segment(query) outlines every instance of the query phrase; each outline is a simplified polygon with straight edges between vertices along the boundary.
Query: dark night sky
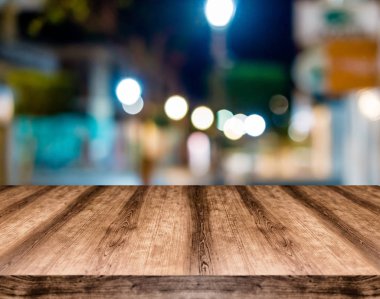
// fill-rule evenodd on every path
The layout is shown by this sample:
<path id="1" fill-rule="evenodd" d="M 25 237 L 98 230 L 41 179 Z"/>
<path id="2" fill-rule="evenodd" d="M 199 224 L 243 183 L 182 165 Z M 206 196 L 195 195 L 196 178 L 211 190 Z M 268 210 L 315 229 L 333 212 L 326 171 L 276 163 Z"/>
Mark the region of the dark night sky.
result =
<path id="1" fill-rule="evenodd" d="M 184 0 L 180 1 L 166 0 L 146 0 L 137 2 L 135 9 L 127 12 L 121 18 L 122 26 L 126 33 L 137 33 L 147 36 L 155 29 L 159 28 L 172 34 L 174 47 L 178 47 L 187 53 L 187 63 L 183 72 L 183 81 L 189 92 L 195 98 L 204 96 L 205 89 L 203 77 L 199 76 L 211 63 L 209 54 L 210 38 L 210 29 L 204 14 L 204 0 Z M 237 9 L 235 17 L 228 31 L 228 47 L 231 57 L 237 60 L 259 60 L 280 63 L 289 68 L 295 53 L 294 45 L 292 39 L 292 0 L 237 0 Z"/>
<path id="2" fill-rule="evenodd" d="M 237 0 L 237 9 L 235 17 L 229 29 L 229 46 L 233 53 L 240 58 L 253 59 L 264 59 L 282 62 L 290 62 L 294 54 L 293 44 L 291 39 L 292 33 L 291 17 L 292 5 L 292 0 Z M 125 18 L 121 17 L 121 21 L 128 32 L 138 32 L 146 35 L 150 33 L 152 29 L 161 28 L 174 32 L 178 34 L 183 34 L 195 42 L 209 44 L 209 28 L 203 12 L 204 0 L 184 0 L 180 1 L 166 0 L 141 0 L 136 2 L 135 9 L 125 13 Z"/>
<path id="3" fill-rule="evenodd" d="M 235 53 L 241 58 L 266 59 L 281 62 L 290 63 L 294 55 L 294 48 L 292 38 L 292 1 L 288 0 L 240 0 L 238 9 L 233 23 L 230 29 L 231 33 L 230 43 Z"/>

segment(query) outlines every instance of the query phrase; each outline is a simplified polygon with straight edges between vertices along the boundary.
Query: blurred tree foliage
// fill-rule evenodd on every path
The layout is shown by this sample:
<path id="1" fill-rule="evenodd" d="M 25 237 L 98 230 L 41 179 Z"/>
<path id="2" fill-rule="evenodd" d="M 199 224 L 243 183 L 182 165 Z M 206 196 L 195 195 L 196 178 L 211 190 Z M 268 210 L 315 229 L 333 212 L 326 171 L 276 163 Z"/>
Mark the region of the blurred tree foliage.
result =
<path id="1" fill-rule="evenodd" d="M 50 24 L 57 25 L 66 22 L 71 22 L 82 26 L 91 31 L 106 33 L 111 33 L 115 30 L 117 23 L 117 9 L 127 7 L 133 3 L 133 0 L 45 0 L 44 9 L 43 13 L 32 22 L 29 27 L 29 34 L 33 35 L 37 35 L 41 30 L 45 24 Z"/>
<path id="2" fill-rule="evenodd" d="M 29 29 L 29 33 L 32 35 L 37 35 L 41 30 L 44 25 L 48 23 L 53 24 L 58 24 L 68 20 L 80 23 L 84 23 L 89 17 L 90 13 L 88 0 L 45 0 L 45 9 L 43 14 L 31 22 Z"/>
<path id="3" fill-rule="evenodd" d="M 16 70 L 9 73 L 7 77 L 7 82 L 16 93 L 16 113 L 24 115 L 51 115 L 71 111 L 73 108 L 73 101 L 75 96 L 74 79 L 73 77 L 66 73 L 52 74 L 47 74 L 34 70 Z"/>

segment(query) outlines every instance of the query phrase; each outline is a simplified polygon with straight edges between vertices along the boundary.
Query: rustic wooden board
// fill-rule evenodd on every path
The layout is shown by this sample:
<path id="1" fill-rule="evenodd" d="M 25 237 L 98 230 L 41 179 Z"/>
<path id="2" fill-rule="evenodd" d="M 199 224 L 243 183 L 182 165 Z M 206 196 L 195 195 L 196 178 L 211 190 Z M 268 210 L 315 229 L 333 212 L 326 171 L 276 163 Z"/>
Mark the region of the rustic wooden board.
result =
<path id="1" fill-rule="evenodd" d="M 266 299 L 277 298 L 325 298 L 378 298 L 380 294 L 380 276 L 249 276 L 47 276 L 39 277 L 17 276 L 0 277 L 0 298 L 12 297 L 26 298 L 30 297 L 47 298 L 132 298 L 143 299 L 203 298 L 218 299 L 262 298 Z"/>
<path id="2" fill-rule="evenodd" d="M 57 187 L 33 186 L 0 186 L 0 276 L 0 297 L 10 291 L 10 285 L 19 285 L 16 291 L 24 294 L 36 290 L 38 282 L 45 284 L 52 281 L 58 285 L 69 283 L 67 275 L 93 275 L 79 282 L 91 284 L 99 280 L 98 275 L 112 275 L 113 279 L 107 280 L 107 288 L 121 282 L 121 290 L 129 289 L 134 279 L 139 282 L 156 275 L 166 276 L 166 282 L 158 283 L 157 288 L 166 288 L 165 283 L 178 280 L 177 284 L 184 286 L 188 282 L 197 285 L 205 281 L 197 276 L 208 275 L 212 285 L 203 295 L 212 295 L 212 289 L 223 286 L 232 274 L 229 287 L 240 285 L 241 291 L 257 293 L 252 286 L 243 288 L 248 282 L 261 287 L 265 298 L 271 285 L 290 284 L 289 296 L 293 298 L 298 284 L 305 283 L 305 288 L 313 287 L 318 279 L 325 282 L 326 290 L 330 290 L 331 296 L 347 294 L 348 280 L 352 282 L 351 292 L 379 295 L 380 255 L 380 188 L 376 186 L 351 187 L 329 186 L 157 186 L 61 186 Z M 226 296 L 240 294 L 224 290 Z M 310 282 L 302 275 L 312 275 Z M 193 294 L 194 289 L 189 289 L 188 295 Z M 335 281 L 335 289 L 330 285 Z M 177 291 L 173 285 L 174 296 Z"/>

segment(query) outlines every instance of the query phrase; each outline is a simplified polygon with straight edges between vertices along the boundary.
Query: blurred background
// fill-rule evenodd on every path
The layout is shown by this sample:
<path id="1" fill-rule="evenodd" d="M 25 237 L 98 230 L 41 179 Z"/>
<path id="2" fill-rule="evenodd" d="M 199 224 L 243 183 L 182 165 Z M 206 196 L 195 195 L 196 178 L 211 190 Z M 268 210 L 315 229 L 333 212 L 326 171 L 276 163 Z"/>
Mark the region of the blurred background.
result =
<path id="1" fill-rule="evenodd" d="M 0 184 L 95 184 L 118 185 L 147 184 L 378 184 L 380 180 L 380 49 L 380 0 L 180 0 L 0 0 Z"/>

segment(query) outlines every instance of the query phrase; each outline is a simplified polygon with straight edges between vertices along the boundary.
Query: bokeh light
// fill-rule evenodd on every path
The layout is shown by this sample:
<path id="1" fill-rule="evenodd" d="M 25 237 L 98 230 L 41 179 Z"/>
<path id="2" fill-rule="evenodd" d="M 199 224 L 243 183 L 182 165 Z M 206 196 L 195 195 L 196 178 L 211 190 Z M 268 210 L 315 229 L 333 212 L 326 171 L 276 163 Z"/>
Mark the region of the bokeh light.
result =
<path id="1" fill-rule="evenodd" d="M 247 115 L 240 113 L 238 114 L 236 114 L 235 117 L 239 119 L 243 122 L 246 120 L 247 116 Z"/>
<path id="2" fill-rule="evenodd" d="M 131 105 L 122 104 L 123 108 L 125 112 L 131 115 L 135 115 L 141 112 L 144 106 L 144 102 L 142 98 L 140 97 L 138 100 L 138 101 Z"/>
<path id="3" fill-rule="evenodd" d="M 187 145 L 189 161 L 189 166 L 192 173 L 197 176 L 202 176 L 206 174 L 209 170 L 211 162 L 211 145 L 209 137 L 205 134 L 201 132 L 193 132 L 189 137 L 187 141 Z"/>
<path id="4" fill-rule="evenodd" d="M 259 115 L 255 114 L 249 116 L 245 119 L 244 124 L 245 132 L 249 135 L 253 137 L 257 137 L 263 134 L 266 128 L 266 123 L 263 117 Z"/>
<path id="5" fill-rule="evenodd" d="M 279 115 L 285 114 L 288 110 L 289 106 L 289 102 L 287 98 L 285 96 L 281 95 L 274 95 L 270 100 L 269 105 L 270 109 L 274 114 Z"/>
<path id="6" fill-rule="evenodd" d="M 360 93 L 359 92 L 359 97 L 358 104 L 360 111 L 364 116 L 373 121 L 379 120 L 380 118 L 380 93 L 372 90 L 367 90 Z"/>
<path id="7" fill-rule="evenodd" d="M 245 133 L 245 129 L 244 124 L 242 120 L 234 116 L 228 120 L 226 122 L 224 126 L 224 133 L 227 138 L 231 140 L 237 140 L 241 138 Z"/>
<path id="8" fill-rule="evenodd" d="M 194 110 L 191 116 L 191 120 L 194 127 L 200 130 L 206 130 L 211 127 L 214 121 L 214 115 L 210 108 L 204 106 L 200 106 Z"/>
<path id="9" fill-rule="evenodd" d="M 224 109 L 217 111 L 217 129 L 221 131 L 225 130 L 224 129 L 224 126 L 227 120 L 233 117 L 233 113 L 231 111 Z"/>
<path id="10" fill-rule="evenodd" d="M 117 86 L 116 90 L 116 94 L 119 101 L 123 104 L 128 105 L 132 105 L 136 103 L 141 97 L 142 91 L 142 89 L 139 83 L 135 80 L 131 78 L 127 78 L 120 81 L 120 82 Z"/>
<path id="11" fill-rule="evenodd" d="M 171 119 L 177 121 L 183 119 L 186 115 L 188 111 L 188 105 L 187 100 L 180 96 L 172 96 L 166 101 L 164 109 L 167 116 Z"/>
<path id="12" fill-rule="evenodd" d="M 313 114 L 311 110 L 309 109 L 302 109 L 298 111 L 292 116 L 291 123 L 288 130 L 289 137 L 294 141 L 297 142 L 301 142 L 305 141 L 308 137 L 312 128 L 313 124 Z"/>
<path id="13" fill-rule="evenodd" d="M 235 4 L 233 0 L 208 0 L 205 7 L 205 11 L 207 19 L 211 26 L 218 28 L 223 28 L 227 26 L 233 18 L 235 11 Z"/>
<path id="14" fill-rule="evenodd" d="M 288 134 L 290 138 L 290 139 L 296 142 L 301 142 L 305 141 L 308 137 L 309 136 L 309 132 L 304 131 L 300 131 L 295 128 L 294 124 L 289 125 Z"/>

